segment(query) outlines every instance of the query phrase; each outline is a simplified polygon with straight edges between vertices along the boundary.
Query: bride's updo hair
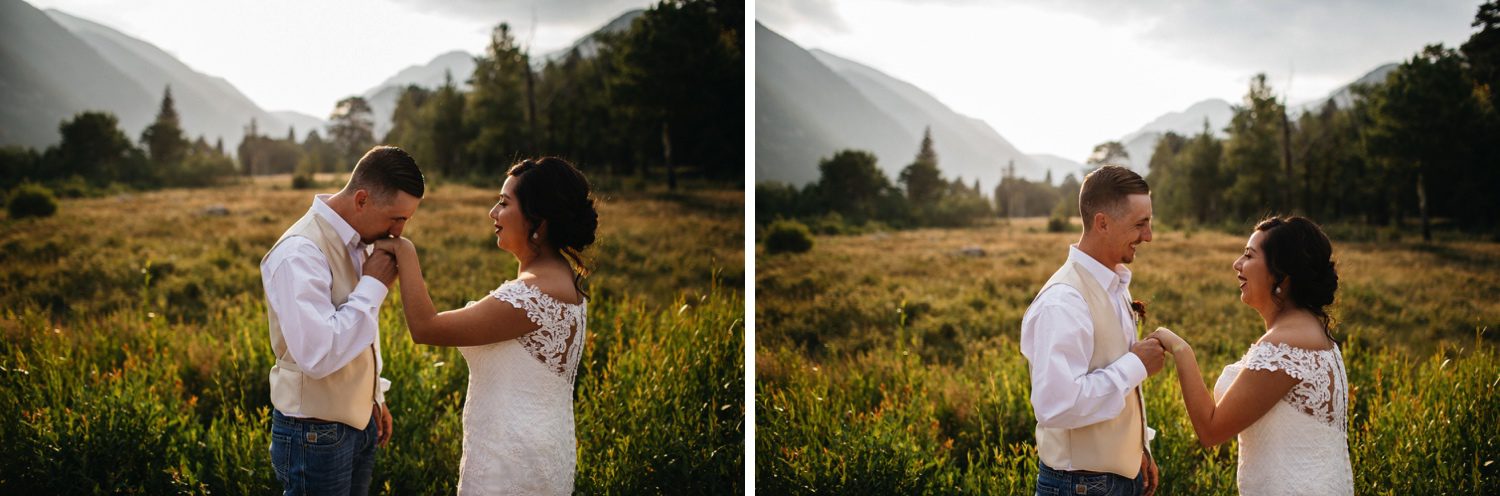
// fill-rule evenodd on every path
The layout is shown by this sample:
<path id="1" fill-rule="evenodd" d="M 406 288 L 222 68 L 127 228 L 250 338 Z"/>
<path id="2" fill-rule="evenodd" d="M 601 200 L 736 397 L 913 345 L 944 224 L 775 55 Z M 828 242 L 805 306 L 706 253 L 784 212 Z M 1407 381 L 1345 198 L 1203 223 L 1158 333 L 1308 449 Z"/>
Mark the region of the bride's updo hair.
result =
<path id="1" fill-rule="evenodd" d="M 546 242 L 560 252 L 573 265 L 578 276 L 587 276 L 590 269 L 583 259 L 582 251 L 595 242 L 598 219 L 589 182 L 579 170 L 567 161 L 556 157 L 545 157 L 537 159 L 529 159 L 513 165 L 507 173 L 516 180 L 515 193 L 523 216 L 532 226 L 528 238 L 535 234 L 544 221 L 548 227 Z"/>
<path id="2" fill-rule="evenodd" d="M 1261 249 L 1268 269 L 1275 281 L 1274 287 L 1278 287 L 1286 280 L 1290 280 L 1286 294 L 1272 295 L 1310 312 L 1319 318 L 1326 330 L 1331 322 L 1326 307 L 1333 303 L 1338 286 L 1338 276 L 1334 262 L 1331 258 L 1331 244 L 1327 236 L 1315 222 L 1300 216 L 1286 217 L 1273 217 L 1263 220 L 1256 225 L 1255 230 L 1264 233 Z"/>

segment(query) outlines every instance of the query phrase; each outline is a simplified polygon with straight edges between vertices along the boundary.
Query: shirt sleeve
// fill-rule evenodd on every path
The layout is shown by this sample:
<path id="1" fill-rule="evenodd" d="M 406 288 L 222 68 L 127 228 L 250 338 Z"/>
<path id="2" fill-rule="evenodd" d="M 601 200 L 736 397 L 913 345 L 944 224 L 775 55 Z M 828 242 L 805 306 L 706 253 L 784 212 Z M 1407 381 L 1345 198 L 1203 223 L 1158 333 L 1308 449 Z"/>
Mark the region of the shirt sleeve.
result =
<path id="1" fill-rule="evenodd" d="M 346 365 L 372 344 L 378 335 L 378 310 L 388 291 L 385 285 L 372 276 L 363 276 L 344 304 L 336 307 L 331 300 L 332 274 L 320 250 L 307 238 L 296 237 L 283 241 L 278 250 L 287 250 L 284 256 L 271 260 L 262 268 L 268 303 L 277 314 L 288 352 L 306 375 L 315 379 L 326 377 Z"/>
<path id="2" fill-rule="evenodd" d="M 1124 408 L 1126 395 L 1147 377 L 1145 366 L 1133 353 L 1127 353 L 1107 366 L 1091 372 L 1088 367 L 1094 348 L 1092 320 L 1085 310 L 1086 304 L 1076 290 L 1065 286 L 1055 286 L 1037 298 L 1036 304 L 1024 317 L 1022 327 L 1022 350 L 1030 364 L 1032 392 L 1031 401 L 1039 426 L 1053 428 L 1078 428 L 1117 417 Z"/>

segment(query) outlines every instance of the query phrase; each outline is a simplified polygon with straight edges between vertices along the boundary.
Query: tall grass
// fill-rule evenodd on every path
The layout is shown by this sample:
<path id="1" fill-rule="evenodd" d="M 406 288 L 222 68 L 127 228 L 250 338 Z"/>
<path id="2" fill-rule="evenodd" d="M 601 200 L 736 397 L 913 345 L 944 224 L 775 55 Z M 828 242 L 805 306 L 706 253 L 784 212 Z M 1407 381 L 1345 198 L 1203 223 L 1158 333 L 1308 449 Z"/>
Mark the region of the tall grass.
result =
<path id="1" fill-rule="evenodd" d="M 1047 234 L 1040 219 L 961 230 L 929 230 L 850 237 L 820 237 L 809 254 L 760 255 L 757 265 L 757 487 L 773 493 L 1029 494 L 1037 471 L 1027 364 L 1018 347 L 1020 318 L 1038 287 L 1062 261 L 1077 234 Z M 1485 243 L 1417 244 L 1342 243 L 1334 239 L 1342 287 L 1335 313 L 1352 389 L 1348 430 L 1357 494 L 1492 494 L 1500 492 L 1500 355 L 1496 349 L 1500 319 L 1500 246 Z M 1148 303 L 1149 326 L 1170 326 L 1192 341 L 1210 382 L 1223 366 L 1238 359 L 1262 331 L 1258 316 L 1238 301 L 1230 267 L 1245 239 L 1217 233 L 1160 232 L 1137 256 L 1132 293 Z M 1160 432 L 1153 446 L 1161 469 L 1164 494 L 1235 494 L 1235 442 L 1207 450 L 1198 446 L 1182 405 L 1175 371 L 1169 368 L 1145 384 L 1149 423 Z"/>
<path id="2" fill-rule="evenodd" d="M 233 188 L 165 191 L 130 197 L 65 201 L 57 218 L 0 223 L 0 245 L 21 248 L 0 254 L 0 334 L 0 491 L 8 494 L 173 493 L 262 494 L 279 490 L 269 460 L 269 393 L 266 375 L 272 362 L 257 264 L 265 249 L 307 207 L 308 193 L 275 191 L 254 183 Z M 715 191 L 672 196 L 647 191 L 601 201 L 600 274 L 593 279 L 588 334 L 574 398 L 580 456 L 576 486 L 582 493 L 627 494 L 654 492 L 743 493 L 743 299 L 736 288 L 744 273 L 737 260 L 741 216 L 725 214 L 743 199 L 740 193 Z M 387 397 L 396 425 L 391 445 L 379 451 L 374 487 L 379 494 L 438 494 L 454 492 L 461 445 L 461 412 L 468 369 L 457 350 L 414 345 L 406 334 L 399 299 L 393 295 L 380 313 L 385 376 L 395 384 Z M 445 184 L 431 190 L 407 234 L 419 244 L 438 306 L 449 309 L 482 295 L 514 271 L 514 261 L 494 247 L 484 216 L 494 192 Z M 208 205 L 225 205 L 230 215 L 204 214 Z M 659 236 L 673 228 L 682 249 Z"/>

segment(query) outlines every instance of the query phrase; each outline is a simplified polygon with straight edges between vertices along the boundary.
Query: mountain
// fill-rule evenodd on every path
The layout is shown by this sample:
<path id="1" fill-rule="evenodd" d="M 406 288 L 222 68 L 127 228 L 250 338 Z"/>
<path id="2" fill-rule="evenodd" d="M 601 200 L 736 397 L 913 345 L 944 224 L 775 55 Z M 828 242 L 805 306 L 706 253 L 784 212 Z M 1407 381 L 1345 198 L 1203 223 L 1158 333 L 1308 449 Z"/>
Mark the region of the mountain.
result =
<path id="1" fill-rule="evenodd" d="M 1291 118 L 1295 119 L 1305 112 L 1318 111 L 1327 101 L 1332 100 L 1339 108 L 1350 108 L 1353 104 L 1354 93 L 1353 86 L 1358 85 L 1372 85 L 1385 83 L 1388 75 L 1399 67 L 1399 63 L 1388 63 L 1378 67 L 1352 82 L 1333 91 L 1328 96 L 1291 106 L 1289 113 Z"/>
<path id="2" fill-rule="evenodd" d="M 58 129 L 61 122 L 84 110 L 109 110 L 117 116 L 127 136 L 134 140 L 154 116 L 161 98 L 160 88 L 149 92 L 83 40 L 39 10 L 20 0 L 0 0 L 0 74 L 0 145 L 19 145 L 42 148 L 60 141 Z"/>
<path id="3" fill-rule="evenodd" d="M 1159 117 L 1120 139 L 1131 159 L 1132 169 L 1144 176 L 1149 173 L 1149 165 L 1157 143 L 1165 133 L 1170 132 L 1186 136 L 1194 136 L 1202 132 L 1206 120 L 1213 135 L 1223 138 L 1227 136 L 1224 131 L 1233 116 L 1233 110 L 1231 104 L 1221 99 L 1209 99 L 1198 102 L 1179 112 L 1170 112 Z"/>
<path id="4" fill-rule="evenodd" d="M 638 17 L 644 13 L 644 9 L 636 9 L 625 12 L 602 27 L 576 41 L 568 47 L 551 52 L 538 59 L 538 69 L 548 61 L 562 60 L 572 50 L 577 49 L 582 57 L 587 58 L 592 57 L 598 53 L 598 44 L 595 40 L 596 35 L 618 33 L 627 31 Z"/>
<path id="5" fill-rule="evenodd" d="M 797 45 L 757 22 L 756 26 L 755 99 L 756 161 L 755 170 L 757 181 L 779 181 L 798 185 L 818 180 L 817 163 L 843 149 L 860 149 L 875 153 L 880 168 L 894 180 L 900 169 L 915 157 L 921 136 L 914 135 L 846 80 Z"/>
<path id="6" fill-rule="evenodd" d="M 757 22 L 756 46 L 756 179 L 801 184 L 818 180 L 817 162 L 838 150 L 854 148 L 874 152 L 881 167 L 893 181 L 915 156 L 925 129 L 930 128 L 940 168 L 948 179 L 960 177 L 969 183 L 978 178 L 984 191 L 997 185 L 1007 164 L 1014 162 L 1018 176 L 1034 180 L 1043 179 L 1050 167 L 1057 178 L 1081 166 L 1065 159 L 1041 161 L 1020 151 L 984 121 L 960 114 L 922 89 L 863 64 L 820 50 L 808 51 Z"/>
<path id="7" fill-rule="evenodd" d="M 960 114 L 916 86 L 859 63 L 819 50 L 811 50 L 813 57 L 850 83 L 868 99 L 896 120 L 906 134 L 917 137 L 910 147 L 912 156 L 924 130 L 929 125 L 939 159 L 939 166 L 947 177 L 961 177 L 967 182 L 980 178 L 981 187 L 991 189 L 998 184 L 1006 166 L 1014 160 L 1017 176 L 1037 181 L 1045 177 L 1046 169 L 1015 147 L 984 121 Z"/>
<path id="8" fill-rule="evenodd" d="M 82 40 L 150 95 L 147 122 L 154 119 L 165 87 L 170 86 L 185 134 L 191 139 L 203 134 L 210 143 L 223 137 L 226 149 L 233 151 L 243 137 L 244 128 L 253 118 L 264 133 L 271 136 L 282 136 L 287 130 L 287 124 L 261 108 L 224 79 L 199 73 L 156 46 L 124 34 L 109 27 L 53 9 L 47 9 L 46 15 Z"/>
<path id="9" fill-rule="evenodd" d="M 374 135 L 377 141 L 382 139 L 392 126 L 391 118 L 401 93 L 409 84 L 431 89 L 441 87 L 450 74 L 456 86 L 466 91 L 469 87 L 468 81 L 476 66 L 475 56 L 463 51 L 451 51 L 440 55 L 423 65 L 413 65 L 401 70 L 381 83 L 364 92 L 363 96 L 371 107 L 374 123 Z"/>

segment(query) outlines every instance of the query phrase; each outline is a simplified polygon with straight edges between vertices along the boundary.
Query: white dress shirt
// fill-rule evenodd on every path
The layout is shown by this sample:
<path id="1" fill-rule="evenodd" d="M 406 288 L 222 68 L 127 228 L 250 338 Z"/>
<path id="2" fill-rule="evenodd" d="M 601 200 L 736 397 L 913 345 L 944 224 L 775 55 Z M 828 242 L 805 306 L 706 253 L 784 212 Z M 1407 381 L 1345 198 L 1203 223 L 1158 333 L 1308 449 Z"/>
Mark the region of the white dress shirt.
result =
<path id="1" fill-rule="evenodd" d="M 1030 364 L 1032 392 L 1031 402 L 1040 427 L 1073 429 L 1111 419 L 1121 414 L 1128 391 L 1142 383 L 1148 374 L 1143 362 L 1134 354 L 1128 352 L 1107 366 L 1090 372 L 1089 365 L 1094 349 L 1093 324 L 1088 307 L 1080 291 L 1065 285 L 1055 285 L 1038 295 L 1023 317 L 1020 348 Z M 1125 302 L 1131 301 L 1128 286 L 1132 274 L 1122 263 L 1111 270 L 1075 245 L 1070 246 L 1068 263 L 1078 263 L 1084 268 L 1085 276 L 1095 278 L 1114 304 L 1128 346 L 1136 342 L 1135 323 Z M 1145 435 L 1148 441 L 1154 438 L 1154 430 L 1147 428 Z M 1069 470 L 1066 466 L 1054 469 Z"/>
<path id="2" fill-rule="evenodd" d="M 349 363 L 373 343 L 377 378 L 383 363 L 379 349 L 378 310 L 389 288 L 375 277 L 363 275 L 343 305 L 334 307 L 331 295 L 332 278 L 330 264 L 318 247 L 309 238 L 294 236 L 283 241 L 268 254 L 261 266 L 261 274 L 269 305 L 277 314 L 288 351 L 303 373 L 315 379 L 326 377 Z M 326 220 L 344 243 L 357 273 L 362 271 L 367 247 L 353 227 L 326 204 L 329 194 L 315 196 L 310 211 Z M 375 400 L 382 403 L 391 382 L 380 377 Z M 298 412 L 282 411 L 283 416 L 306 417 Z"/>

